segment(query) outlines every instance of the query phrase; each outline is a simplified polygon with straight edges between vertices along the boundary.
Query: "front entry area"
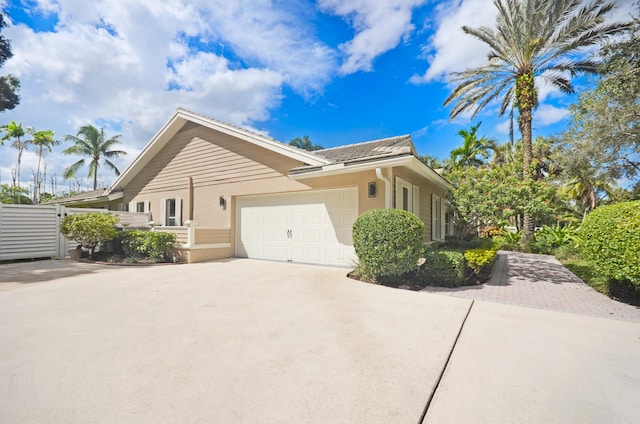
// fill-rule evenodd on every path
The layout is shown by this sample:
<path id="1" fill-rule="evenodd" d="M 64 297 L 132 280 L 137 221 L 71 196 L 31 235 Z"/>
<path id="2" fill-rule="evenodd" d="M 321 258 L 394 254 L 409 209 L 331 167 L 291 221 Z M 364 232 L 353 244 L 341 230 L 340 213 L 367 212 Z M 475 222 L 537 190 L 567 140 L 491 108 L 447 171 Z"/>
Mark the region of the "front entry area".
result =
<path id="1" fill-rule="evenodd" d="M 319 264 L 349 266 L 355 259 L 352 238 L 352 226 L 358 216 L 358 195 L 357 188 L 319 190 L 306 192 L 256 196 L 238 197 L 236 205 L 236 257 L 242 257 Z"/>

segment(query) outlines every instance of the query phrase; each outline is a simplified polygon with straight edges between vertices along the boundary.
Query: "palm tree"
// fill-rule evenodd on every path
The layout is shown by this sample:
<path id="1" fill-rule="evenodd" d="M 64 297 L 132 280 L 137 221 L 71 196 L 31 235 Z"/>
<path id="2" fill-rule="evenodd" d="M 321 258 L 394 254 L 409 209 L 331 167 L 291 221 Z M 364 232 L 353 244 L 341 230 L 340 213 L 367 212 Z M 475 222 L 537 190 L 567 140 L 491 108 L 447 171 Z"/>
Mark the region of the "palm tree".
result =
<path id="1" fill-rule="evenodd" d="M 572 179 L 563 184 L 561 190 L 568 198 L 577 202 L 577 205 L 583 216 L 583 220 L 589 212 L 596 208 L 601 201 L 603 197 L 612 195 L 615 190 L 614 183 L 605 177 L 593 175 L 583 175 Z"/>
<path id="2" fill-rule="evenodd" d="M 289 145 L 309 151 L 319 150 L 323 149 L 323 146 L 313 144 L 310 139 L 308 135 L 302 137 L 297 137 L 289 141 Z"/>
<path id="3" fill-rule="evenodd" d="M 109 150 L 115 145 L 121 143 L 120 134 L 105 140 L 104 128 L 99 130 L 91 124 L 79 128 L 77 136 L 67 135 L 63 137 L 65 141 L 69 141 L 75 144 L 62 151 L 66 155 L 72 154 L 85 156 L 91 159 L 89 163 L 89 171 L 88 176 L 93 178 L 93 190 L 97 190 L 97 177 L 100 160 L 109 168 L 118 176 L 120 172 L 117 168 L 109 159 L 117 158 L 126 156 L 127 152 L 118 150 Z M 71 178 L 75 176 L 80 168 L 85 165 L 85 159 L 81 159 L 64 170 L 64 178 Z"/>
<path id="4" fill-rule="evenodd" d="M 485 159 L 489 157 L 489 150 L 496 150 L 495 140 L 483 136 L 479 138 L 477 132 L 482 122 L 479 122 L 468 131 L 464 129 L 459 130 L 457 134 L 463 139 L 463 145 L 451 151 L 450 156 L 450 164 L 453 169 L 468 166 L 478 167 L 484 164 L 484 160 L 477 157 L 479 156 Z"/>
<path id="5" fill-rule="evenodd" d="M 16 172 L 17 192 L 20 193 L 20 181 L 21 177 L 20 173 L 22 152 L 28 148 L 29 141 L 22 141 L 21 138 L 25 135 L 25 131 L 22 127 L 22 123 L 17 123 L 12 120 L 11 122 L 0 127 L 0 131 L 4 131 L 5 133 L 1 140 L 3 142 L 10 139 L 14 139 L 12 146 L 18 150 L 18 154 Z M 18 195 L 18 203 L 21 204 L 21 197 Z"/>
<path id="6" fill-rule="evenodd" d="M 452 82 L 458 84 L 444 102 L 444 106 L 454 104 L 449 116 L 453 119 L 464 112 L 472 111 L 472 118 L 486 106 L 496 100 L 501 100 L 500 117 L 508 110 L 513 118 L 514 107 L 518 112 L 518 126 L 522 135 L 523 151 L 523 178 L 532 179 L 532 124 L 533 112 L 538 104 L 537 90 L 534 77 L 539 77 L 566 93 L 573 93 L 573 87 L 566 74 L 592 73 L 597 71 L 596 63 L 590 60 L 577 58 L 575 54 L 582 48 L 599 44 L 608 37 L 628 27 L 628 23 L 604 23 L 604 17 L 613 8 L 615 3 L 602 0 L 594 0 L 586 4 L 578 0 L 493 0 L 498 12 L 495 30 L 488 27 L 471 28 L 463 25 L 462 30 L 485 43 L 491 48 L 487 63 L 452 74 Z M 534 231 L 534 221 L 531 215 L 525 213 L 524 222 L 523 246 L 529 241 Z"/>
<path id="7" fill-rule="evenodd" d="M 45 150 L 51 153 L 53 146 L 59 144 L 59 141 L 54 139 L 54 132 L 51 130 L 42 130 L 36 131 L 32 128 L 28 128 L 27 132 L 32 135 L 32 139 L 30 143 L 38 148 L 38 161 L 35 185 L 34 186 L 34 202 L 38 204 L 41 184 L 41 176 L 40 171 L 42 158 Z"/>

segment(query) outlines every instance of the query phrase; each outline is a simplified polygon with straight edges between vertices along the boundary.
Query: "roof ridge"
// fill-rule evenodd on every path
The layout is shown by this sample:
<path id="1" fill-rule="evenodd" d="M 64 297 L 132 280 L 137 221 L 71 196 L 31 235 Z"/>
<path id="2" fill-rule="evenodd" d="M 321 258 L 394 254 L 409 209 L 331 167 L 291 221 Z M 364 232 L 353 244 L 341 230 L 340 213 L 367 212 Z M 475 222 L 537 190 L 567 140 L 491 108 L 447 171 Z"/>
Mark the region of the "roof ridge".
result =
<path id="1" fill-rule="evenodd" d="M 225 125 L 247 133 L 251 133 L 260 137 L 284 144 L 288 144 L 267 135 L 248 129 L 245 127 L 230 123 L 196 112 L 190 110 L 182 107 L 177 107 L 177 111 L 181 111 L 201 117 L 219 124 Z"/>
<path id="2" fill-rule="evenodd" d="M 403 134 L 405 135 L 394 136 L 360 142 L 326 148 L 315 151 L 316 153 L 320 153 L 324 151 L 350 147 L 385 141 L 394 139 L 398 139 L 409 138 L 411 134 Z"/>

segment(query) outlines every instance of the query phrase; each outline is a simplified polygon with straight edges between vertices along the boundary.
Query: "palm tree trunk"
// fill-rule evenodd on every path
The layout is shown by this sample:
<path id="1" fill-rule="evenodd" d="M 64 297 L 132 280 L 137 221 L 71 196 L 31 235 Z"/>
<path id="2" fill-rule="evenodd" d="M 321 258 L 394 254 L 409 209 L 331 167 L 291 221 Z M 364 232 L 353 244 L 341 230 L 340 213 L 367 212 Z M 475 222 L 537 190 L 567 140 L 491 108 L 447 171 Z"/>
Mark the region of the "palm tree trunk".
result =
<path id="1" fill-rule="evenodd" d="M 93 174 L 94 179 L 93 184 L 93 189 L 94 191 L 97 190 L 97 177 L 98 167 L 98 163 L 96 162 L 94 170 L 94 176 Z"/>
<path id="2" fill-rule="evenodd" d="M 537 94 L 535 86 L 534 75 L 534 71 L 528 71 L 520 74 L 516 77 L 516 100 L 519 113 L 518 122 L 520 131 L 522 135 L 523 153 L 523 179 L 525 183 L 529 183 L 533 177 L 531 166 L 533 157 L 532 138 L 532 111 L 537 103 Z M 535 223 L 534 219 L 529 213 L 525 212 L 523 219 L 523 235 L 521 241 L 521 247 L 525 248 L 533 236 L 535 228 Z"/>
<path id="3" fill-rule="evenodd" d="M 41 180 L 40 168 L 41 168 L 42 149 L 44 148 L 40 144 L 39 149 L 38 163 L 37 168 L 36 179 L 34 187 L 34 204 L 35 204 L 39 203 L 38 199 L 40 190 Z"/>
<path id="4" fill-rule="evenodd" d="M 19 137 L 17 141 L 18 150 L 18 154 L 16 171 L 17 177 L 17 203 L 21 205 L 20 177 L 21 159 L 22 151 L 22 147 Z"/>
<path id="5" fill-rule="evenodd" d="M 532 113 L 530 108 L 521 111 L 519 119 L 521 134 L 522 132 L 523 154 L 523 180 L 528 183 L 533 178 L 531 170 L 531 165 L 533 156 L 532 147 Z M 533 217 L 525 211 L 523 219 L 523 234 L 521 242 L 521 247 L 524 248 L 530 241 L 533 236 L 535 229 L 535 222 Z"/>

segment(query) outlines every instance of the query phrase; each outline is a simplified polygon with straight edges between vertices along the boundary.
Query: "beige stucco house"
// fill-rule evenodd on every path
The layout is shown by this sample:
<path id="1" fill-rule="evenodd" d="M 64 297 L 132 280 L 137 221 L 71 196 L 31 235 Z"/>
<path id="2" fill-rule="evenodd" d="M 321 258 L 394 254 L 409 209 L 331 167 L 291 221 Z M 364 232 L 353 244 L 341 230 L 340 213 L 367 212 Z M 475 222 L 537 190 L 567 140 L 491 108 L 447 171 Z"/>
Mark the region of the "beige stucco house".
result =
<path id="1" fill-rule="evenodd" d="M 445 195 L 450 186 L 442 177 L 419 160 L 410 136 L 406 135 L 310 152 L 293 147 L 257 133 L 222 122 L 179 108 L 131 164 L 105 192 L 100 193 L 100 200 L 108 202 L 109 209 L 148 212 L 155 231 L 170 231 L 176 233 L 182 245 L 181 252 L 188 261 L 193 262 L 230 257 L 241 257 L 348 266 L 355 259 L 350 229 L 358 215 L 373 208 L 401 208 L 415 213 L 425 224 L 425 242 L 444 239 Z"/>

